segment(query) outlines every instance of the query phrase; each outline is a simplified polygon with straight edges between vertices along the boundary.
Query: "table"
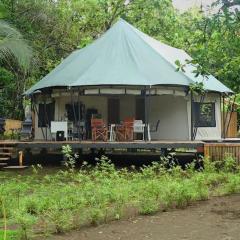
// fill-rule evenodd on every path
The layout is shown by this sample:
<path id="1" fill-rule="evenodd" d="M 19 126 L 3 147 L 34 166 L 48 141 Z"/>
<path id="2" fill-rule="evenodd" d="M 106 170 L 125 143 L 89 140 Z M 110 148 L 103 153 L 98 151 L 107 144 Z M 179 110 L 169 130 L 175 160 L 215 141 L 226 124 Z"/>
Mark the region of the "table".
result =
<path id="1" fill-rule="evenodd" d="M 135 131 L 133 132 L 138 133 L 143 133 L 143 140 L 144 140 L 144 135 L 145 129 L 144 130 L 143 132 L 142 132 L 141 128 L 145 128 L 145 127 L 147 128 L 147 140 L 150 141 L 151 141 L 150 128 L 149 124 L 141 124 L 141 127 L 139 124 L 136 129 L 135 127 L 134 129 Z M 115 129 L 117 125 L 121 125 L 119 124 L 110 124 L 109 129 L 110 134 L 109 141 L 116 141 L 116 134 Z M 139 128 L 139 126 L 141 131 L 140 132 L 138 128 Z"/>
<path id="2" fill-rule="evenodd" d="M 64 136 L 68 141 L 68 133 L 69 129 L 71 129 L 73 124 L 71 123 L 73 122 L 65 121 L 51 121 L 51 135 L 52 133 L 56 134 L 59 131 L 64 131 Z"/>

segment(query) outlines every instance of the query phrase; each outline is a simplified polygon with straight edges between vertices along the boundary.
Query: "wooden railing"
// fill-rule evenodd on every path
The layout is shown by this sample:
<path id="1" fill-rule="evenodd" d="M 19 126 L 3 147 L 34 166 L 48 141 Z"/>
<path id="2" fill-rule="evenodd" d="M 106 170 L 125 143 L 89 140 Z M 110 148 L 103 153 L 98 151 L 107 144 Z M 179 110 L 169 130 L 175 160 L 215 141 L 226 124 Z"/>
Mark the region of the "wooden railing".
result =
<path id="1" fill-rule="evenodd" d="M 204 146 L 204 155 L 205 157 L 209 157 L 212 160 L 223 160 L 227 157 L 225 156 L 232 156 L 235 160 L 236 158 L 237 163 L 240 164 L 240 143 L 205 143 Z"/>

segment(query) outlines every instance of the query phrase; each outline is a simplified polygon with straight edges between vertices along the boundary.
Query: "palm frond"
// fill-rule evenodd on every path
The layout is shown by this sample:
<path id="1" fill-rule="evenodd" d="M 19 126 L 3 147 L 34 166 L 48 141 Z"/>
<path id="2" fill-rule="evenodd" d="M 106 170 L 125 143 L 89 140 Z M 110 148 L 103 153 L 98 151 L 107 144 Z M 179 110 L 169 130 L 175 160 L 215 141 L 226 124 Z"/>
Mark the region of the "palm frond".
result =
<path id="1" fill-rule="evenodd" d="M 20 32 L 18 31 L 7 23 L 1 20 L 0 21 L 0 60 L 7 61 L 11 58 L 15 59 L 20 66 L 25 70 L 26 70 L 30 67 L 32 55 L 33 55 L 31 47 L 28 44 L 23 38 Z"/>

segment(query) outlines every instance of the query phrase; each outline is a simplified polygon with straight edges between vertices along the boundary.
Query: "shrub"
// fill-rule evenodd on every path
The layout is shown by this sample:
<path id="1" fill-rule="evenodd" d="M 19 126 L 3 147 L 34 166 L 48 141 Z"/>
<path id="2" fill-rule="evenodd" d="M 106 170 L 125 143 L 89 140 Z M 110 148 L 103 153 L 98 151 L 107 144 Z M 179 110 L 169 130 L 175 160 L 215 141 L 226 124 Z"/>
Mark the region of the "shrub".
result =
<path id="1" fill-rule="evenodd" d="M 50 175 L 42 176 L 43 172 L 35 171 L 29 176 L 25 175 L 13 176 L 3 172 L 0 177 L 2 184 L 0 186 L 0 194 L 4 201 L 4 205 L 6 210 L 7 222 L 10 225 L 19 226 L 19 233 L 23 239 L 29 239 L 37 228 L 38 232 L 43 233 L 65 232 L 71 229 L 91 224 L 97 224 L 126 216 L 131 216 L 131 212 L 143 214 L 151 214 L 159 210 L 174 207 L 184 207 L 193 201 L 206 199 L 213 194 L 218 194 L 220 195 L 229 193 L 240 192 L 240 173 L 232 158 L 229 157 L 221 168 L 216 168 L 215 163 L 206 158 L 204 168 L 200 171 L 195 171 L 193 165 L 189 165 L 185 171 L 173 164 L 170 169 L 168 159 L 164 162 L 160 163 L 154 163 L 150 166 L 142 167 L 139 172 L 134 168 L 132 172 L 125 169 L 117 170 L 108 158 L 103 157 L 97 161 L 97 167 L 89 167 L 86 163 L 79 171 L 71 164 L 69 168 Z M 0 219 L 3 215 L 0 210 Z"/>

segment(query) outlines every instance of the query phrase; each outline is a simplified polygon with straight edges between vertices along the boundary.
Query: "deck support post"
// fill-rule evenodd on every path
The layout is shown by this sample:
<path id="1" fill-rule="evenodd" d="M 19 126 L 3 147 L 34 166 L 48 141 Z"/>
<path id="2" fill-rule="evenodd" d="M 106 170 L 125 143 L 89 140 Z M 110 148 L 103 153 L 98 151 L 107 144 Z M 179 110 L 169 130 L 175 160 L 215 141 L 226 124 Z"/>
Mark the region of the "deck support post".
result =
<path id="1" fill-rule="evenodd" d="M 19 166 L 23 166 L 23 151 L 19 151 Z"/>

